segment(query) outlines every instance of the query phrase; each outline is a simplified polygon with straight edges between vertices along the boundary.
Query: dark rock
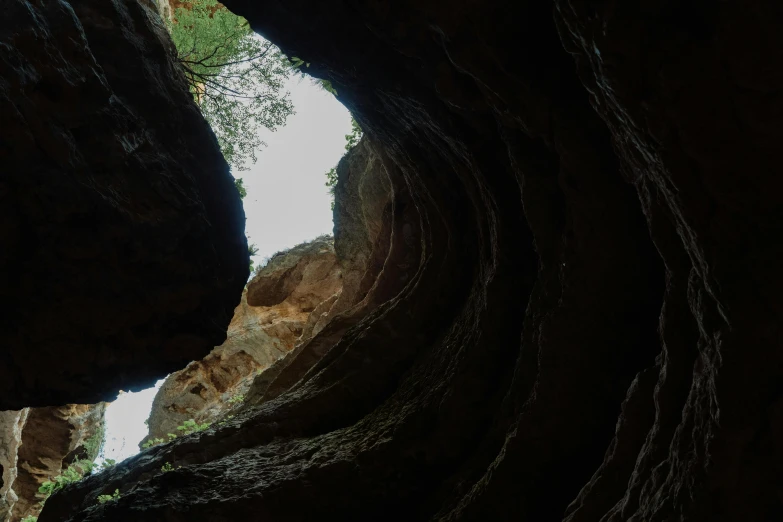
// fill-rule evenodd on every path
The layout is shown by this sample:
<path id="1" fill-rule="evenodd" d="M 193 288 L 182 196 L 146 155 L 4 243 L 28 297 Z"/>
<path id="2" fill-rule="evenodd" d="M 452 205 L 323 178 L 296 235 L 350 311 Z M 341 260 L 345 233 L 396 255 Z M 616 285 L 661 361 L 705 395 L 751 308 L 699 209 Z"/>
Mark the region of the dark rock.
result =
<path id="1" fill-rule="evenodd" d="M 529 520 L 726 522 L 782 520 L 783 414 L 781 395 L 783 208 L 779 156 L 781 137 L 781 9 L 776 2 L 647 2 L 643 3 L 407 0 L 367 2 L 224 0 L 262 34 L 311 65 L 309 71 L 329 79 L 361 125 L 391 184 L 388 250 L 363 300 L 368 307 L 335 316 L 313 339 L 324 339 L 274 397 L 248 408 L 227 424 L 150 450 L 108 472 L 73 485 L 49 500 L 39 522 L 264 520 L 269 521 Z M 117 488 L 123 498 L 96 508 L 94 498 Z M 160 472 L 167 461 L 177 469 Z"/>
<path id="2" fill-rule="evenodd" d="M 6 305 L 0 320 L 0 410 L 31 406 L 94 402 L 112 398 L 118 389 L 138 389 L 204 355 L 221 343 L 249 272 L 242 206 L 214 137 L 196 108 L 172 59 L 168 37 L 153 7 L 136 1 L 34 2 L 15 0 L 4 5 L 0 33 L 0 298 Z"/>

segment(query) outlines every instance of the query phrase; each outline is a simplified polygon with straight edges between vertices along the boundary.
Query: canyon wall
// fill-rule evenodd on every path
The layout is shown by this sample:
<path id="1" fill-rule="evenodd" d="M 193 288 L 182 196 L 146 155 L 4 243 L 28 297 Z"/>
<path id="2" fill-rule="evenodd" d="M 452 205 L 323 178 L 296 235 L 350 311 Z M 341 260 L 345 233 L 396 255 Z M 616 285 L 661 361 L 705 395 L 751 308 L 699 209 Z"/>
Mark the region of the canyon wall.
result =
<path id="1" fill-rule="evenodd" d="M 18 522 L 28 516 L 36 516 L 40 511 L 43 498 L 37 490 L 46 481 L 51 481 L 73 462 L 83 459 L 92 461 L 97 457 L 104 439 L 104 417 L 107 403 L 100 403 L 93 405 L 67 405 L 59 407 L 28 408 L 18 411 L 0 411 L 0 470 L 2 474 L 0 482 L 0 522 Z"/>
<path id="2" fill-rule="evenodd" d="M 390 194 L 371 266 L 353 287 L 361 300 L 332 317 L 227 423 L 154 447 L 106 472 L 69 486 L 49 499 L 38 522 L 267 520 L 272 521 L 484 521 L 488 520 L 733 522 L 783 520 L 781 376 L 783 209 L 778 153 L 783 131 L 780 7 L 762 1 L 609 3 L 593 1 L 397 1 L 224 0 L 285 52 L 311 64 L 307 71 L 329 80 L 365 132 L 366 146 L 390 183 Z M 33 256 L 8 271 L 18 292 L 5 298 L 19 307 L 1 329 L 4 336 L 32 323 L 34 304 L 71 294 L 65 319 L 86 342 L 102 335 L 89 284 L 97 277 L 88 262 L 57 272 L 70 294 L 39 276 L 44 258 Z M 177 289 L 187 274 L 212 290 L 238 272 L 241 225 L 226 226 L 233 257 L 220 265 L 219 235 L 190 236 L 201 250 L 201 272 L 175 271 L 171 284 Z M 112 32 L 101 52 L 151 64 L 150 50 L 125 47 L 116 12 L 140 13 L 134 0 L 103 2 L 79 2 L 80 19 Z M 79 394 L 88 381 L 35 379 L 35 367 L 17 362 L 11 365 L 8 401 L 48 401 Z M 54 33 L 4 30 L 38 53 L 32 69 L 2 65 L 3 93 L 31 77 L 13 73 L 72 61 L 77 71 L 84 46 L 68 54 L 44 52 Z M 15 2 L 0 25 L 48 24 L 63 15 L 61 34 L 82 42 L 66 2 L 23 9 Z M 143 349 L 116 361 L 123 378 L 100 378 L 102 366 L 88 365 L 103 392 L 120 382 L 142 382 L 174 360 L 142 368 L 154 354 Z M 31 180 L 15 182 L 12 202 L 36 193 L 42 169 L 31 149 L 2 147 L 2 158 Z M 206 305 L 176 323 L 150 321 L 137 335 L 172 340 L 188 321 L 230 320 Z M 105 176 L 137 181 L 119 199 L 124 206 L 141 209 L 154 183 L 117 166 Z M 103 307 L 109 326 L 147 310 L 141 300 L 117 301 Z M 176 215 L 169 233 L 184 234 L 201 209 Z M 44 81 L 28 109 L 49 113 L 49 89 Z M 85 157 L 112 161 L 130 154 L 106 145 Z M 146 76 L 133 86 L 139 99 L 160 88 Z M 110 132 L 82 134 L 87 140 L 114 136 L 125 120 L 109 119 Z M 218 344 L 194 326 L 202 350 L 196 359 Z M 93 354 L 94 343 L 71 344 L 69 354 Z M 179 121 L 180 113 L 167 108 L 157 122 Z M 118 490 L 119 499 L 97 505 L 97 496 Z M 98 207 L 84 219 L 94 227 L 103 222 Z M 175 158 L 182 173 L 203 165 Z M 149 230 L 140 225 L 126 236 L 147 239 Z M 155 271 L 137 275 L 155 290 Z M 108 14 L 101 19 L 84 14 L 99 5 Z M 63 221 L 48 215 L 40 222 L 63 228 Z M 60 108 L 79 106 L 65 91 Z M 242 286 L 232 287 L 233 310 Z M 34 237 L 15 232 L 14 243 Z M 4 119 L 0 143 L 9 142 Z M 51 129 L 30 124 L 30 134 Z M 82 201 L 65 192 L 59 201 Z M 165 240 L 149 252 L 165 252 Z M 31 251 L 14 246 L 11 256 Z M 200 278 L 212 269 L 221 277 Z M 51 67 L 54 76 L 71 69 Z"/>
<path id="3" fill-rule="evenodd" d="M 301 336 L 309 337 L 319 317 L 322 303 L 334 301 L 340 293 L 342 285 L 341 273 L 335 255 L 331 237 L 322 237 L 275 254 L 266 265 L 258 270 L 250 281 L 229 327 L 226 342 L 216 348 L 204 359 L 190 363 L 185 369 L 172 373 L 165 381 L 156 395 L 148 421 L 149 433 L 141 443 L 141 447 L 151 439 L 168 440 L 168 434 L 182 435 L 176 428 L 191 419 L 200 424 L 216 422 L 241 406 L 255 377 L 291 351 Z"/>
<path id="4" fill-rule="evenodd" d="M 152 3 L 132 1 L 55 2 L 14 0 L 4 5 L 0 29 L 0 126 L 0 298 L 9 305 L 0 318 L 0 410 L 18 410 L 25 407 L 97 402 L 112 398 L 119 389 L 139 389 L 201 357 L 221 343 L 249 272 L 242 205 L 214 136 L 200 114 L 171 55 L 172 45 Z"/>
<path id="5" fill-rule="evenodd" d="M 177 428 L 190 418 L 200 425 L 220 421 L 244 408 L 271 400 L 301 380 L 343 334 L 379 304 L 379 299 L 365 300 L 383 266 L 389 247 L 389 226 L 392 194 L 388 176 L 379 158 L 367 140 L 362 140 L 339 161 L 334 216 L 334 237 L 321 237 L 276 254 L 250 279 L 228 331 L 228 339 L 208 356 L 169 376 L 156 395 L 148 421 L 149 433 L 139 445 L 171 440 L 169 434 L 182 435 Z"/>

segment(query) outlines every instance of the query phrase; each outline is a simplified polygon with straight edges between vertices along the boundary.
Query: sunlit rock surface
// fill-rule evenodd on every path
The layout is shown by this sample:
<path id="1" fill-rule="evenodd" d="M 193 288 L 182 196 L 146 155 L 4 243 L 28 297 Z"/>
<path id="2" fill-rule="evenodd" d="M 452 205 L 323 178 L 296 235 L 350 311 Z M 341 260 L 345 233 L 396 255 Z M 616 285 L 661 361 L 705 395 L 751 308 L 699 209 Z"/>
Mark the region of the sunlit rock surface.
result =
<path id="1" fill-rule="evenodd" d="M 306 340 L 313 332 L 312 324 L 317 324 L 320 316 L 328 313 L 329 307 L 322 314 L 319 307 L 324 302 L 333 303 L 340 293 L 342 286 L 342 275 L 335 256 L 332 237 L 323 237 L 274 255 L 265 267 L 259 269 L 249 283 L 230 325 L 226 342 L 212 351 L 206 358 L 191 363 L 184 369 L 169 376 L 156 395 L 148 421 L 149 435 L 141 442 L 142 446 L 150 439 L 168 440 L 168 434 L 182 435 L 176 428 L 191 418 L 200 424 L 215 422 L 240 407 L 254 378 L 293 349 L 304 335 Z"/>
<path id="2" fill-rule="evenodd" d="M 0 490 L 0 519 L 4 522 L 18 522 L 28 516 L 36 516 L 40 511 L 40 503 L 43 498 L 37 491 L 41 484 L 59 475 L 68 465 L 81 459 L 94 460 L 103 443 L 106 402 L 93 405 L 67 405 L 59 407 L 26 408 L 22 410 L 0 412 L 0 465 L 2 469 L 2 486 Z"/>
<path id="3" fill-rule="evenodd" d="M 152 4 L 133 0 L 62 2 L 12 0 L 4 3 L 0 29 L 0 298 L 5 305 L 0 316 L 0 410 L 70 403 L 92 403 L 112 398 L 119 389 L 138 389 L 204 355 L 225 339 L 225 332 L 248 275 L 248 257 L 240 199 L 214 137 L 191 98 L 171 56 L 171 43 Z"/>

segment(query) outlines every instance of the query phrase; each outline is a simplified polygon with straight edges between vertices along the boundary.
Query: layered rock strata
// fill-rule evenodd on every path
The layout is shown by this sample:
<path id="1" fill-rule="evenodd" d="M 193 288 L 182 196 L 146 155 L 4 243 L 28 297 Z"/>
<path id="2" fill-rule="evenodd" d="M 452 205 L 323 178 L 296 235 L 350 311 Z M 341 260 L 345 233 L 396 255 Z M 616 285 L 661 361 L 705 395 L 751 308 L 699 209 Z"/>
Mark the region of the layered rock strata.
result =
<path id="1" fill-rule="evenodd" d="M 588 1 L 397 1 L 225 0 L 227 4 L 288 54 L 311 63 L 310 71 L 329 80 L 360 123 L 391 184 L 388 248 L 364 298 L 368 311 L 342 332 L 338 314 L 312 340 L 325 340 L 276 393 L 267 394 L 227 423 L 148 451 L 111 471 L 75 484 L 49 500 L 39 522 L 228 520 L 455 521 L 519 520 L 732 522 L 782 520 L 781 381 L 783 208 L 778 149 L 783 135 L 780 11 L 778 3 L 757 1 L 612 3 Z M 120 499 L 96 507 L 95 497 L 119 489 Z"/>
<path id="2" fill-rule="evenodd" d="M 150 439 L 168 440 L 168 433 L 182 435 L 176 428 L 191 418 L 199 424 L 214 422 L 241 406 L 254 378 L 293 349 L 302 336 L 309 337 L 317 329 L 323 303 L 333 303 L 341 293 L 342 275 L 334 253 L 333 238 L 326 236 L 272 256 L 267 265 L 258 270 L 249 283 L 230 325 L 226 342 L 212 351 L 206 358 L 191 363 L 184 369 L 170 375 L 163 384 L 155 397 L 148 422 L 149 434 L 140 444 L 144 445 Z"/>
<path id="3" fill-rule="evenodd" d="M 13 0 L 4 4 L 0 34 L 0 298 L 6 305 L 0 319 L 0 411 L 67 403 L 93 403 L 113 397 L 119 389 L 137 389 L 205 354 L 225 340 L 225 333 L 249 272 L 242 205 L 215 138 L 195 105 L 172 56 L 172 45 L 153 5 L 147 2 L 117 1 L 54 2 Z"/>

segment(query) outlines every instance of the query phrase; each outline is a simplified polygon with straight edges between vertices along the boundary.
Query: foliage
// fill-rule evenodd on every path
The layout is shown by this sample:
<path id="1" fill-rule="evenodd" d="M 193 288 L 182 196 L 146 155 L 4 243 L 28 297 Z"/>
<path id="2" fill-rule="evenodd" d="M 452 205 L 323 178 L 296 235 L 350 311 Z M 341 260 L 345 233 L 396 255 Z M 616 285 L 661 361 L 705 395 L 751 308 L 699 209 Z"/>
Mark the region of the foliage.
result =
<path id="1" fill-rule="evenodd" d="M 182 432 L 183 435 L 188 435 L 195 432 L 205 430 L 211 426 L 211 423 L 197 424 L 194 419 L 189 419 L 179 426 L 176 429 Z M 149 439 L 142 445 L 142 449 L 146 449 L 172 441 L 177 438 L 177 435 L 173 433 L 167 433 L 167 440 L 157 437 Z"/>
<path id="2" fill-rule="evenodd" d="M 354 147 L 358 144 L 362 137 L 363 133 L 361 128 L 353 117 L 351 120 L 352 129 L 350 133 L 345 135 L 346 142 L 345 146 L 346 154 Z M 334 199 L 336 186 L 338 178 L 336 167 L 334 167 L 326 173 L 327 180 L 324 185 L 329 189 L 330 196 L 332 196 L 331 209 L 334 210 Z"/>
<path id="3" fill-rule="evenodd" d="M 101 466 L 101 470 L 104 470 L 112 467 L 117 464 L 115 459 L 106 459 L 102 462 Z"/>
<path id="4" fill-rule="evenodd" d="M 96 432 L 84 442 L 84 446 L 88 460 L 93 461 L 99 456 L 105 443 L 105 423 L 101 422 L 98 427 Z"/>
<path id="5" fill-rule="evenodd" d="M 201 431 L 208 429 L 211 425 L 211 423 L 206 423 L 200 424 L 196 423 L 194 419 L 189 419 L 181 425 L 177 427 L 177 430 L 182 431 L 184 435 L 188 435 L 196 432 Z"/>
<path id="6" fill-rule="evenodd" d="M 97 500 L 99 504 L 104 504 L 108 502 L 116 501 L 120 498 L 120 494 L 118 489 L 115 489 L 114 493 L 110 495 L 103 494 L 103 495 L 98 495 Z"/>
<path id="7" fill-rule="evenodd" d="M 152 438 L 147 440 L 143 445 L 142 443 L 142 449 L 147 449 L 157 445 L 165 443 L 164 439 L 160 438 Z"/>
<path id="8" fill-rule="evenodd" d="M 93 462 L 89 460 L 79 460 L 70 465 L 59 475 L 50 480 L 43 482 L 38 489 L 38 493 L 43 495 L 43 501 L 57 491 L 69 484 L 74 483 L 91 474 L 95 466 Z"/>
<path id="9" fill-rule="evenodd" d="M 347 153 L 349 151 L 359 143 L 363 134 L 362 130 L 357 121 L 353 117 L 351 120 L 352 129 L 349 134 L 345 135 L 346 142 L 345 149 Z"/>
<path id="10" fill-rule="evenodd" d="M 231 405 L 233 405 L 240 404 L 244 402 L 245 398 L 244 394 L 237 394 L 229 398 L 227 402 Z"/>
<path id="11" fill-rule="evenodd" d="M 230 414 L 226 416 L 225 415 L 224 419 L 219 422 L 218 423 L 219 426 L 225 426 L 227 423 L 227 421 L 235 417 L 235 415 L 234 414 Z"/>
<path id="12" fill-rule="evenodd" d="M 214 131 L 226 160 L 236 169 L 245 171 L 247 161 L 255 161 L 255 151 L 262 143 L 258 135 L 259 126 L 275 131 L 294 111 L 288 93 L 283 91 L 284 83 L 290 73 L 291 65 L 274 45 L 253 34 L 246 20 L 233 14 L 215 0 L 190 0 L 186 6 L 177 8 L 168 26 L 177 51 L 177 57 L 189 84 L 190 90 L 202 113 Z"/>
<path id="13" fill-rule="evenodd" d="M 251 257 L 249 265 L 250 269 L 251 274 L 252 273 L 254 269 L 254 262 L 252 258 L 253 256 L 257 255 L 257 254 L 259 250 L 256 244 L 252 243 L 248 243 L 248 252 L 250 257 Z"/>
<path id="14" fill-rule="evenodd" d="M 243 199 L 247 196 L 247 192 L 245 186 L 244 188 L 243 179 L 241 178 L 235 178 L 234 181 L 235 186 L 239 194 L 241 200 L 242 199 Z"/>
<path id="15" fill-rule="evenodd" d="M 289 59 L 292 70 L 304 77 L 308 76 L 301 67 L 303 65 L 308 68 L 311 64 L 295 56 Z M 314 83 L 335 96 L 338 95 L 337 91 L 329 80 L 316 78 L 311 78 L 314 82 Z"/>
<path id="16" fill-rule="evenodd" d="M 37 522 L 38 518 L 38 517 L 30 515 L 23 518 L 22 518 L 20 522 Z"/>
<path id="17" fill-rule="evenodd" d="M 161 472 L 165 473 L 174 470 L 174 468 L 170 462 L 166 462 L 161 468 Z"/>

